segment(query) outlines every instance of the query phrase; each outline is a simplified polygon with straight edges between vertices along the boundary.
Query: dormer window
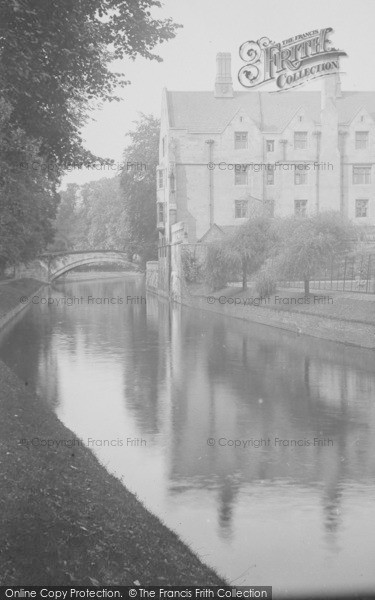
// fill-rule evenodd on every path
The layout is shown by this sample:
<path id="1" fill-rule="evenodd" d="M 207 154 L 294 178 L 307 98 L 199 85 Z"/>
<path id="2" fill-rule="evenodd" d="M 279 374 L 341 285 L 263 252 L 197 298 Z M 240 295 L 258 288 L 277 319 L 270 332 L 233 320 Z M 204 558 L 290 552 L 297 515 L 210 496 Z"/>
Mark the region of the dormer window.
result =
<path id="1" fill-rule="evenodd" d="M 296 131 L 294 134 L 294 149 L 298 149 L 302 150 L 307 149 L 307 132 L 305 131 Z"/>
<path id="2" fill-rule="evenodd" d="M 368 148 L 368 144 L 369 132 L 367 131 L 356 131 L 355 134 L 355 148 L 356 150 L 361 149 L 366 149 Z"/>
<path id="3" fill-rule="evenodd" d="M 234 143 L 235 149 L 247 149 L 248 145 L 248 133 L 246 132 L 235 132 L 235 136 Z"/>

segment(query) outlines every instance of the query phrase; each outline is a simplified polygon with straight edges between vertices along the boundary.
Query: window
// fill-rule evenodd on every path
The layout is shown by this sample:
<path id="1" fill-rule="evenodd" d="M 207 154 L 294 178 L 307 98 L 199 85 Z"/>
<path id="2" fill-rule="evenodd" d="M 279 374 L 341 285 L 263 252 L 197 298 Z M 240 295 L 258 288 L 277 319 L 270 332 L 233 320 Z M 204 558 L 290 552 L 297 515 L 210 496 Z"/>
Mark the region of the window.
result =
<path id="1" fill-rule="evenodd" d="M 248 175 L 246 170 L 241 170 L 235 170 L 234 174 L 235 176 L 235 185 L 247 185 L 248 181 Z"/>
<path id="2" fill-rule="evenodd" d="M 368 206 L 369 202 L 368 199 L 358 199 L 356 200 L 355 209 L 355 217 L 358 218 L 367 217 L 368 215 Z"/>
<path id="3" fill-rule="evenodd" d="M 355 149 L 367 149 L 368 147 L 368 139 L 369 135 L 368 131 L 359 131 L 355 132 Z"/>
<path id="4" fill-rule="evenodd" d="M 370 184 L 371 182 L 371 166 L 353 166 L 353 184 Z"/>
<path id="5" fill-rule="evenodd" d="M 248 133 L 246 132 L 235 132 L 235 149 L 245 149 L 249 146 L 247 146 L 248 142 Z"/>
<path id="6" fill-rule="evenodd" d="M 157 204 L 157 222 L 160 223 L 164 223 L 165 221 L 165 216 L 164 203 L 160 202 L 158 203 Z"/>
<path id="7" fill-rule="evenodd" d="M 161 189 L 164 187 L 164 171 L 160 169 L 158 171 L 158 188 Z"/>
<path id="8" fill-rule="evenodd" d="M 162 154 L 163 158 L 165 156 L 166 146 L 166 137 L 165 135 L 162 139 Z"/>
<path id="9" fill-rule="evenodd" d="M 296 170 L 294 173 L 294 181 L 295 185 L 306 185 L 307 183 L 307 173 L 305 172 Z"/>
<path id="10" fill-rule="evenodd" d="M 275 173 L 273 169 L 267 169 L 266 174 L 266 184 L 269 185 L 274 185 L 275 175 Z"/>
<path id="11" fill-rule="evenodd" d="M 266 140 L 266 151 L 269 152 L 274 152 L 274 140 Z"/>
<path id="12" fill-rule="evenodd" d="M 236 200 L 235 203 L 235 218 L 247 218 L 248 214 L 248 201 L 246 200 Z"/>
<path id="13" fill-rule="evenodd" d="M 307 200 L 305 199 L 294 200 L 295 209 L 294 212 L 296 216 L 298 216 L 305 217 L 307 213 Z"/>
<path id="14" fill-rule="evenodd" d="M 307 132 L 296 131 L 294 134 L 294 149 L 307 149 Z"/>

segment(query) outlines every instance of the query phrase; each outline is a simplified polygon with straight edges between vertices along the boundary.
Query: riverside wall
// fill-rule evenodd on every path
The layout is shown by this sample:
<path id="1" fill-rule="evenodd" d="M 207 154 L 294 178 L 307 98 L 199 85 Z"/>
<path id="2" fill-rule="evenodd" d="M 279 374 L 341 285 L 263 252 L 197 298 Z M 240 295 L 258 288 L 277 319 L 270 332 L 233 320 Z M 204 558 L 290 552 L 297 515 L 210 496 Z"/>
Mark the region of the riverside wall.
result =
<path id="1" fill-rule="evenodd" d="M 163 271 L 161 280 L 160 269 L 168 268 L 159 264 L 158 273 L 158 281 L 156 281 L 156 268 L 155 263 L 147 263 L 146 272 L 146 289 L 150 292 L 190 307 L 221 314 L 230 317 L 290 331 L 300 335 L 305 335 L 354 346 L 375 350 L 375 323 L 353 321 L 329 315 L 313 314 L 299 310 L 293 311 L 278 310 L 268 306 L 221 305 L 217 302 L 209 304 L 206 297 L 191 294 L 183 276 L 182 259 L 182 252 L 184 244 L 171 244 L 170 276 L 167 289 L 161 283 L 167 280 L 167 272 Z"/>

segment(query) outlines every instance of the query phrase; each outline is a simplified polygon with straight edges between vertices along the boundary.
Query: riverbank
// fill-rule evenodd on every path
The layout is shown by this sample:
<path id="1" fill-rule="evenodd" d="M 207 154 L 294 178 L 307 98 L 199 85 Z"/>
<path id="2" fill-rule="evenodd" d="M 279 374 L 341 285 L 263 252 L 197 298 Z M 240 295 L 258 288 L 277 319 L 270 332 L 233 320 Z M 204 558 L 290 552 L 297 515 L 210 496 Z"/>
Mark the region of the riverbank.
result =
<path id="1" fill-rule="evenodd" d="M 283 329 L 297 333 L 369 349 L 375 349 L 375 296 L 368 294 L 359 294 L 344 292 L 314 291 L 307 297 L 299 291 L 287 289 L 279 289 L 276 294 L 261 300 L 255 290 L 250 287 L 246 292 L 232 286 L 213 293 L 204 293 L 198 288 L 185 294 L 181 300 L 182 304 L 248 321 Z"/>
<path id="2" fill-rule="evenodd" d="M 22 279 L 0 280 L 0 329 L 5 325 L 31 302 L 32 296 L 36 294 L 47 284 L 35 279 L 29 278 L 20 278 Z"/>
<path id="3" fill-rule="evenodd" d="M 27 389 L 27 381 L 21 382 L 9 368 L 0 362 L 0 446 L 1 468 L 0 502 L 2 517 L 0 526 L 2 545 L 0 556 L 0 585 L 132 585 L 137 581 L 142 585 L 219 585 L 224 581 L 201 561 L 182 541 L 143 506 L 114 476 L 110 475 L 89 450 L 57 418 L 44 402 Z M 60 444 L 51 446 L 27 444 L 25 440 L 61 440 Z"/>

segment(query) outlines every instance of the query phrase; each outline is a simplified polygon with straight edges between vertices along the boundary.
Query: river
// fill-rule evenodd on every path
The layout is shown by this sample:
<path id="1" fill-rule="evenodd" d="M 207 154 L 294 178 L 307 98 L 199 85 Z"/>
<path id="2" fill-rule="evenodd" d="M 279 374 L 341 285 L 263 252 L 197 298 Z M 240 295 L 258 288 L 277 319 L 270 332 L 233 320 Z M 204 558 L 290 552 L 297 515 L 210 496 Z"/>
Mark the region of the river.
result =
<path id="1" fill-rule="evenodd" d="M 375 387 L 374 352 L 336 344 L 177 305 L 171 305 L 145 293 L 143 279 L 138 274 L 123 277 L 58 283 L 40 293 L 40 297 L 0 334 L 0 357 L 55 410 L 57 417 L 92 449 L 98 459 L 189 545 L 206 562 L 235 585 L 273 585 L 275 598 L 303 593 L 323 594 L 375 590 L 375 537 L 371 531 L 375 521 Z M 70 305 L 69 297 L 83 300 Z"/>

